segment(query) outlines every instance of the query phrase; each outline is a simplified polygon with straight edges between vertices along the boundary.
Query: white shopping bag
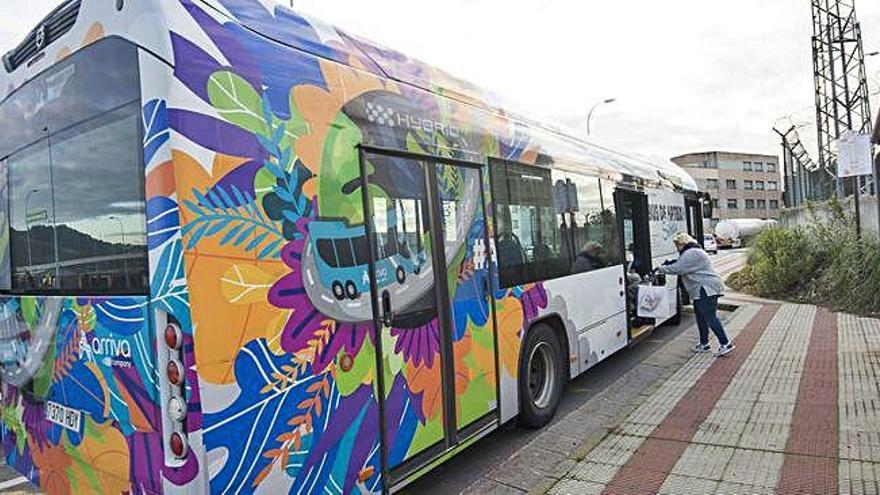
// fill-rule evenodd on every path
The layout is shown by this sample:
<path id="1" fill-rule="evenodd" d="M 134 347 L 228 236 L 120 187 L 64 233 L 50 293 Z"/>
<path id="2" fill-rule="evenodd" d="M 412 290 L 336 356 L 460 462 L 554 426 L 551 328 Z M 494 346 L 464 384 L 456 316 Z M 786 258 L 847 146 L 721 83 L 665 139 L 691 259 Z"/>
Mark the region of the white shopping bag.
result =
<path id="1" fill-rule="evenodd" d="M 660 286 L 640 285 L 638 289 L 637 302 L 637 313 L 639 317 L 646 318 L 665 319 L 671 316 L 670 309 L 670 291 L 665 287 Z"/>

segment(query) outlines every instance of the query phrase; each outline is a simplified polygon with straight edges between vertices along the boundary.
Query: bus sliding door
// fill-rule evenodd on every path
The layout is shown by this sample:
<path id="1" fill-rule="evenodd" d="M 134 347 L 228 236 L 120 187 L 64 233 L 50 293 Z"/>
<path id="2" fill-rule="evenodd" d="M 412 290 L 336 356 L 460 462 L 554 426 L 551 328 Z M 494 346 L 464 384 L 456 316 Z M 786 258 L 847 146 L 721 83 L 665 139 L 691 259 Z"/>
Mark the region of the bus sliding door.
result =
<path id="1" fill-rule="evenodd" d="M 364 175 L 365 209 L 369 214 L 368 235 L 371 240 L 371 290 L 381 359 L 382 393 L 382 423 L 388 484 L 390 487 L 467 440 L 497 424 L 497 383 L 494 321 L 489 287 L 490 265 L 481 176 L 479 167 L 458 161 L 362 147 L 361 158 Z"/>

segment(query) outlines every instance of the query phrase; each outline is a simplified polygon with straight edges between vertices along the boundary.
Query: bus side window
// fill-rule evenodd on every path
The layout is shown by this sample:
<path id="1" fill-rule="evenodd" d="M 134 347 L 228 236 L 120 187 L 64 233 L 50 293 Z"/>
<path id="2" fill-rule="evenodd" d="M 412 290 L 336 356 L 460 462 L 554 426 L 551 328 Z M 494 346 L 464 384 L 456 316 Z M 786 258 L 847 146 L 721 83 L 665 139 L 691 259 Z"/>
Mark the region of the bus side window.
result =
<path id="1" fill-rule="evenodd" d="M 356 265 L 361 266 L 365 265 L 369 263 L 369 247 L 367 241 L 366 236 L 359 236 L 352 239 L 352 245 L 354 252 L 354 256 Z"/>
<path id="2" fill-rule="evenodd" d="M 568 235 L 574 250 L 571 262 L 571 273 L 581 273 L 620 264 L 620 242 L 613 198 L 613 182 L 601 180 L 597 177 L 577 173 L 565 172 L 560 174 L 575 190 L 569 193 L 569 203 L 566 207 L 566 214 L 570 220 L 560 227 L 563 238 Z"/>
<path id="3" fill-rule="evenodd" d="M 505 288 L 536 281 L 547 280 L 563 276 L 568 273 L 569 261 L 564 258 L 560 231 L 556 223 L 557 218 L 550 170 L 544 167 L 492 160 L 490 166 L 496 230 L 496 248 L 498 259 L 500 284 Z"/>
<path id="4" fill-rule="evenodd" d="M 350 267 L 355 265 L 354 254 L 350 240 L 346 238 L 347 239 L 335 239 L 334 243 L 339 262 L 339 267 Z"/>
<path id="5" fill-rule="evenodd" d="M 339 263 L 337 259 L 332 239 L 319 239 L 316 244 L 318 255 L 326 264 L 334 268 L 339 268 Z"/>

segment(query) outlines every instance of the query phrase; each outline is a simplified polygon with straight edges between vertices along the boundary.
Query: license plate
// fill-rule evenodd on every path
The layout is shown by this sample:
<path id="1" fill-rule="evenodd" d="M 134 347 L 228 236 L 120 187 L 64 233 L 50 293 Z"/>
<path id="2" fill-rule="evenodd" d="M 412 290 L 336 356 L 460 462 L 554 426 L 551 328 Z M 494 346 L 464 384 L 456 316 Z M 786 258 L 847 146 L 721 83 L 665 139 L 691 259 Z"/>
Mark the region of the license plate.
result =
<path id="1" fill-rule="evenodd" d="M 51 401 L 47 401 L 45 413 L 48 421 L 61 426 L 72 431 L 79 432 L 81 423 L 82 411 L 67 407 Z"/>

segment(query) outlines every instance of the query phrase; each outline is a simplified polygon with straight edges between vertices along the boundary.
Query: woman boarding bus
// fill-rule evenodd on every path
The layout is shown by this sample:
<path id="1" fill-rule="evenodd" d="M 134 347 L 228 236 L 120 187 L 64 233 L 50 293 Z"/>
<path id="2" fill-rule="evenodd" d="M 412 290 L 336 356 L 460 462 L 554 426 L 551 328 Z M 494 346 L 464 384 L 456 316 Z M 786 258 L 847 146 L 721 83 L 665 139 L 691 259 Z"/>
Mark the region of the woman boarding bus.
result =
<path id="1" fill-rule="evenodd" d="M 552 418 L 565 382 L 649 332 L 661 319 L 630 329 L 624 286 L 624 247 L 633 245 L 642 261 L 664 256 L 669 234 L 685 228 L 685 196 L 695 196 L 695 183 L 675 165 L 649 163 L 601 148 L 497 108 L 491 96 L 438 70 L 281 7 L 254 0 L 73 0 L 64 2 L 3 58 L 0 83 L 0 192 L 3 196 L 0 272 L 3 438 L 7 462 L 50 493 L 241 493 L 374 493 L 394 491 L 514 417 L 535 428 Z M 590 242 L 600 263 L 572 274 L 577 248 Z M 675 279 L 666 286 L 675 298 Z"/>

